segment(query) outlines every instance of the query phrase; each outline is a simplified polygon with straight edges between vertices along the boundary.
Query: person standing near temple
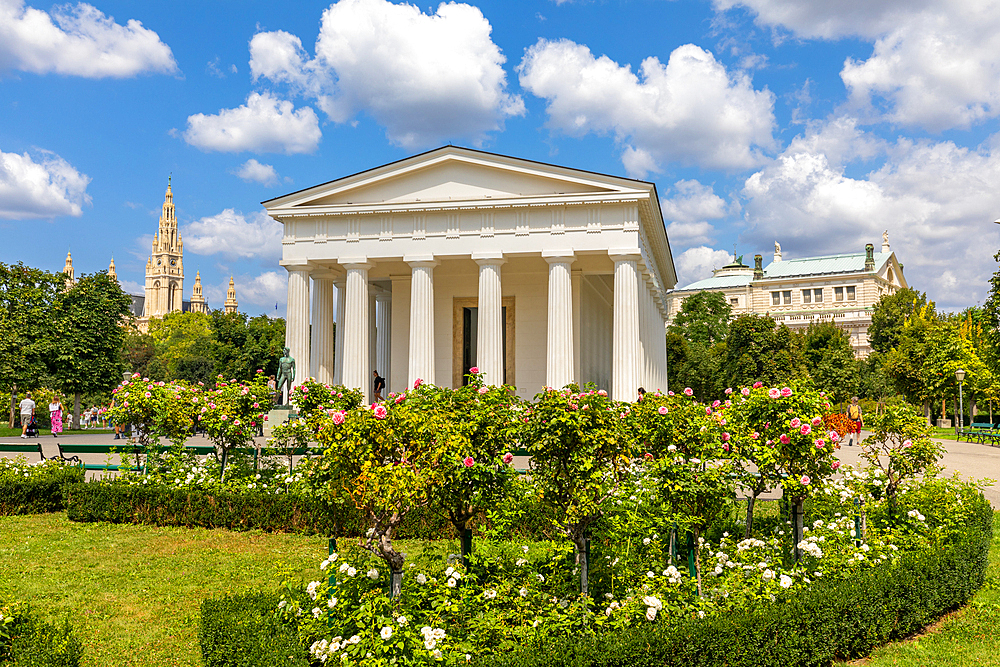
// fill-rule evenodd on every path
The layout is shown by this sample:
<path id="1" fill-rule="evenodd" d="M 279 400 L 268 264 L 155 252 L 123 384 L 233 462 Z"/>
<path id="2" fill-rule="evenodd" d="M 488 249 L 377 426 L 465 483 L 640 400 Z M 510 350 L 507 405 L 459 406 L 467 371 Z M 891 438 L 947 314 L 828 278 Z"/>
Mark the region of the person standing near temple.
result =
<path id="1" fill-rule="evenodd" d="M 34 415 L 36 405 L 31 397 L 31 393 L 28 393 L 25 399 L 22 400 L 19 405 L 22 427 L 22 431 L 21 438 L 27 438 L 26 431 Z"/>
<path id="2" fill-rule="evenodd" d="M 53 437 L 57 437 L 63 430 L 62 418 L 63 410 L 64 409 L 58 396 L 54 396 L 48 407 L 50 416 L 51 430 Z"/>
<path id="3" fill-rule="evenodd" d="M 385 390 L 385 382 L 384 378 L 380 376 L 377 370 L 373 370 L 374 379 L 373 392 L 375 402 L 383 400 L 382 392 Z"/>

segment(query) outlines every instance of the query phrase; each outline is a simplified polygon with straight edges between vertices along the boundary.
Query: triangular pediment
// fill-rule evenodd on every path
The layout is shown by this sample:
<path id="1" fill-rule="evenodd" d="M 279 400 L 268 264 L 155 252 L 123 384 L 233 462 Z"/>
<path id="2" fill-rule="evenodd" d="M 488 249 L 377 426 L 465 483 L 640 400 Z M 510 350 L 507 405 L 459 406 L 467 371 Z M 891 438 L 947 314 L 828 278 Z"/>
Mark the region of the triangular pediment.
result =
<path id="1" fill-rule="evenodd" d="M 276 206 L 286 209 L 374 204 L 399 204 L 509 199 L 566 195 L 623 193 L 645 190 L 644 184 L 626 179 L 570 169 L 455 147 L 446 147 L 428 153 L 291 194 L 265 203 L 269 208 Z"/>

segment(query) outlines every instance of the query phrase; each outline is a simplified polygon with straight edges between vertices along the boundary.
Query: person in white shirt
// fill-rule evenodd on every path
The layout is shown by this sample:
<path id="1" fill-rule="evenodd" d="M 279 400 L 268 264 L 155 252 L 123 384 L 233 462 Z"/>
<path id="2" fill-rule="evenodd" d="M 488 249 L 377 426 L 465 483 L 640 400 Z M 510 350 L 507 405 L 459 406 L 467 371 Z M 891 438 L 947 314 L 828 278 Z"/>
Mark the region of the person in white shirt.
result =
<path id="1" fill-rule="evenodd" d="M 28 393 L 25 399 L 19 403 L 22 428 L 21 438 L 27 438 L 26 431 L 29 424 L 34 414 L 36 404 L 31 397 L 31 393 Z"/>

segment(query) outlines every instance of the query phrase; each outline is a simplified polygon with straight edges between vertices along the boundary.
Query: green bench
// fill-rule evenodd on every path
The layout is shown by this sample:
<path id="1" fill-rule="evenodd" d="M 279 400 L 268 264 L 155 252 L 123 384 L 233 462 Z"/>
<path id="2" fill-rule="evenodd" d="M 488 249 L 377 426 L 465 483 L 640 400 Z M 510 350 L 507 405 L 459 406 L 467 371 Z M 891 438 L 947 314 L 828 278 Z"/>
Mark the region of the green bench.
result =
<path id="1" fill-rule="evenodd" d="M 37 442 L 33 444 L 11 443 L 0 443 L 0 453 L 14 453 L 18 454 L 37 453 L 43 461 L 46 460 L 42 450 L 41 442 Z"/>
<path id="2" fill-rule="evenodd" d="M 144 448 L 138 445 L 125 443 L 110 445 L 64 443 L 60 441 L 58 445 L 60 459 L 66 462 L 71 462 L 81 466 L 86 470 L 117 471 L 143 471 L 145 467 L 138 465 L 138 457 L 145 453 Z M 106 463 L 102 464 L 83 463 L 80 458 L 80 454 L 92 454 L 119 455 L 123 463 L 117 464 Z M 125 456 L 136 456 L 137 465 L 124 464 Z"/>
<path id="3" fill-rule="evenodd" d="M 978 444 L 986 444 L 987 440 L 991 445 L 1000 438 L 1000 423 L 995 423 L 981 422 L 972 424 L 959 430 L 957 438 L 959 442 L 964 435 L 967 442 L 971 442 L 974 438 Z"/>

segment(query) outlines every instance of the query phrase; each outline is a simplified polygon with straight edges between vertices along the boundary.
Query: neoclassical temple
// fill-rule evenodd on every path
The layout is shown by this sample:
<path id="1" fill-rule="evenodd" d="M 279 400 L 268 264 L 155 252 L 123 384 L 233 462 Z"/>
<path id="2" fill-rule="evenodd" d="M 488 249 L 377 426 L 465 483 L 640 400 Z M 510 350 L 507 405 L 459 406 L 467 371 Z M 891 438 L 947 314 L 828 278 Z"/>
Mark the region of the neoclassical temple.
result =
<path id="1" fill-rule="evenodd" d="M 444 386 L 460 387 L 469 368 L 477 366 L 490 384 L 513 384 L 527 398 L 545 387 L 592 381 L 619 399 L 634 400 L 640 387 L 666 390 L 665 295 L 677 278 L 654 184 L 468 149 L 448 146 L 263 202 L 270 216 L 284 225 L 282 264 L 288 272 L 287 343 L 297 363 L 299 382 L 307 376 L 363 389 L 370 398 L 373 369 L 386 377 L 389 391 L 401 391 L 419 379 Z"/>

